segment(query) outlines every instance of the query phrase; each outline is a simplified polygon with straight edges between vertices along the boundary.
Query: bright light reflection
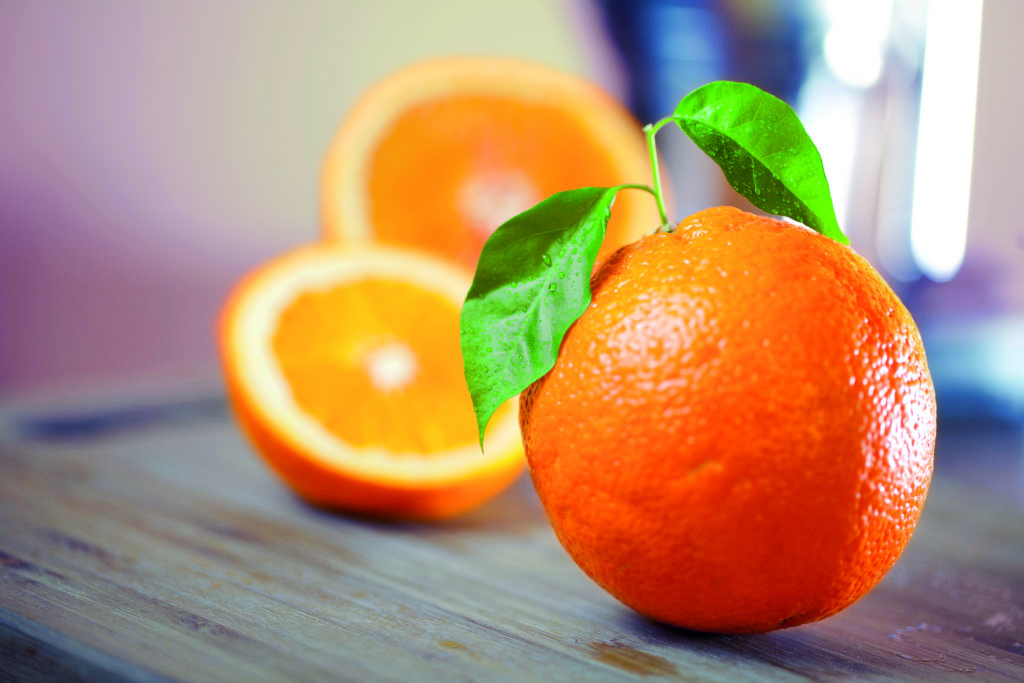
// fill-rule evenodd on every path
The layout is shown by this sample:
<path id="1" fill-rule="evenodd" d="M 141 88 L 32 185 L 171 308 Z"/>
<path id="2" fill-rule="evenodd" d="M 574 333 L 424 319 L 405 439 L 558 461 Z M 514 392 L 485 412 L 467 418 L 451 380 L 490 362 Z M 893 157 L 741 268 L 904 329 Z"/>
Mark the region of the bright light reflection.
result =
<path id="1" fill-rule="evenodd" d="M 824 58 L 830 70 L 839 81 L 856 88 L 868 88 L 877 81 L 882 72 L 884 52 L 889 33 L 892 11 L 892 0 L 862 0 L 856 3 L 845 0 L 832 0 L 824 4 L 828 25 L 823 47 Z"/>
<path id="2" fill-rule="evenodd" d="M 954 276 L 963 262 L 966 240 L 971 182 L 982 9 L 982 0 L 931 0 L 928 8 L 911 226 L 911 253 L 922 272 L 933 280 L 946 281 Z"/>
<path id="3" fill-rule="evenodd" d="M 382 391 L 388 391 L 400 389 L 408 384 L 416 373 L 418 368 L 416 358 L 412 350 L 407 346 L 399 342 L 390 342 L 369 353 L 365 361 L 366 370 L 370 377 L 373 386 Z"/>
<path id="4" fill-rule="evenodd" d="M 856 160 L 859 121 L 861 114 L 861 100 L 855 92 L 838 84 L 817 69 L 812 71 L 802 92 L 799 113 L 801 120 L 820 152 L 838 220 L 848 234 L 849 200 Z"/>

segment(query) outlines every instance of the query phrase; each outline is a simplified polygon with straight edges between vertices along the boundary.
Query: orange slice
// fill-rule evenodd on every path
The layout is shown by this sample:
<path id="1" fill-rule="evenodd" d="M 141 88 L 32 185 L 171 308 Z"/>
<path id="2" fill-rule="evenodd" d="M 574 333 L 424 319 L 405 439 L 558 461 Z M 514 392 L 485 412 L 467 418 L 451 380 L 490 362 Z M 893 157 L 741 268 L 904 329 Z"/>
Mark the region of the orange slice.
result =
<path id="1" fill-rule="evenodd" d="M 325 158 L 321 180 L 321 210 L 326 238 L 344 241 L 376 241 L 417 247 L 473 268 L 486 239 L 501 223 L 555 192 L 582 187 L 648 182 L 651 168 L 640 126 L 610 95 L 579 78 L 536 64 L 508 58 L 436 58 L 408 67 L 379 82 L 359 99 L 336 133 Z M 660 223 L 654 201 L 634 191 L 621 193 L 615 204 L 603 250 L 605 254 L 654 230 Z"/>
<path id="2" fill-rule="evenodd" d="M 241 425 L 260 454 L 297 493 L 314 504 L 368 514 L 401 518 L 436 519 L 458 514 L 497 494 L 516 477 L 524 465 L 515 400 L 504 405 L 481 453 L 470 396 L 464 382 L 459 336 L 460 307 L 471 282 L 465 272 L 437 259 L 397 248 L 322 244 L 303 248 L 275 259 L 244 279 L 229 299 L 221 318 L 220 343 L 230 400 Z"/>

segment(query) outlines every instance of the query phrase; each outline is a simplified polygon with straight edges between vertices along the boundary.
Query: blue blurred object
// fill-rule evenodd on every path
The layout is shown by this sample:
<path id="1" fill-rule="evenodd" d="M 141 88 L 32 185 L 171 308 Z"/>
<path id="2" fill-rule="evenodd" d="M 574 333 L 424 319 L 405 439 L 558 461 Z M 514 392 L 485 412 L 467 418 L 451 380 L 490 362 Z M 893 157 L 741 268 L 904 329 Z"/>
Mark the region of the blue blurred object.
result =
<path id="1" fill-rule="evenodd" d="M 962 320 L 922 321 L 921 329 L 931 371 L 935 381 L 937 398 L 941 417 L 962 420 L 998 420 L 1024 425 L 1024 317 L 1004 316 L 968 323 Z"/>
<path id="2" fill-rule="evenodd" d="M 725 2 L 712 0 L 596 0 L 608 33 L 621 56 L 629 76 L 629 106 L 641 121 L 652 122 L 670 114 L 682 96 L 709 81 L 726 79 L 750 82 L 789 102 L 794 100 L 804 79 L 808 60 L 808 34 L 812 24 L 805 2 L 793 1 L 766 3 Z"/>
<path id="3" fill-rule="evenodd" d="M 703 84 L 716 80 L 737 80 L 752 83 L 793 104 L 807 73 L 809 59 L 820 46 L 820 33 L 804 0 L 765 2 L 695 0 L 594 0 L 627 74 L 628 104 L 641 123 L 653 123 L 671 114 L 682 97 Z M 735 202 L 712 161 L 681 136 L 666 134 L 659 138 L 659 153 L 667 169 L 670 212 L 675 217 L 686 216 L 713 203 Z"/>
<path id="4" fill-rule="evenodd" d="M 723 78 L 727 72 L 726 47 L 729 39 L 726 19 L 715 7 L 715 3 L 698 0 L 670 2 L 655 0 L 598 0 L 606 28 L 622 58 L 628 72 L 629 106 L 640 121 L 652 122 L 669 114 L 683 94 L 706 82 Z"/>
<path id="5" fill-rule="evenodd" d="M 963 423 L 1024 425 L 1024 247 L 1024 235 L 1002 207 L 1013 193 L 992 191 L 1014 175 L 1010 141 L 1016 139 L 1000 93 L 978 94 L 974 175 L 967 182 L 973 187 L 971 232 L 960 247 L 967 255 L 951 282 L 931 281 L 915 260 L 911 242 L 912 199 L 918 191 L 915 167 L 918 134 L 924 114 L 920 105 L 926 42 L 960 56 L 958 25 L 954 21 L 944 37 L 925 19 L 958 16 L 963 7 L 953 3 L 938 4 L 942 17 L 927 3 L 825 3 L 812 0 L 594 0 L 628 75 L 629 105 L 641 122 L 653 122 L 670 114 L 681 97 L 709 80 L 728 79 L 752 83 L 796 106 L 824 157 L 837 213 L 855 248 L 878 268 L 901 296 L 920 326 L 936 388 L 940 419 Z M 686 215 L 715 201 L 736 202 L 742 199 L 722 193 L 719 175 L 693 147 L 668 134 L 659 140 L 659 148 L 668 166 L 678 215 Z M 1001 55 L 1015 48 L 1017 35 L 1007 29 L 1022 9 L 985 4 L 988 42 L 981 42 L 983 54 Z M 940 212 L 928 225 L 927 246 L 957 247 L 948 235 L 950 218 Z M 938 59 L 938 83 L 953 75 L 949 60 Z M 964 126 L 947 128 L 947 141 L 973 133 Z M 989 70 L 1015 61 L 989 57 Z M 942 196 L 926 206 L 940 205 Z M 940 97 L 938 109 L 948 108 Z"/>

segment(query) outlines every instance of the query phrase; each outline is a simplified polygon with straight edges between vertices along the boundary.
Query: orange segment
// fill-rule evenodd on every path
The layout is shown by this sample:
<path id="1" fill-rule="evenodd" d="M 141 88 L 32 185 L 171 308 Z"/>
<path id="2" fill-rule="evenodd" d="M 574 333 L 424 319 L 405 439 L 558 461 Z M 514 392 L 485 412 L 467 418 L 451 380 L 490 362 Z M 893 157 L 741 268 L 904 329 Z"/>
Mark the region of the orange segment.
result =
<path id="1" fill-rule="evenodd" d="M 336 244 L 303 248 L 269 263 L 242 282 L 229 301 L 222 318 L 221 347 L 232 404 L 243 427 L 266 460 L 300 495 L 318 504 L 379 515 L 427 519 L 453 515 L 492 497 L 515 478 L 523 463 L 514 401 L 504 405 L 482 454 L 479 449 L 471 401 L 463 379 L 459 335 L 459 310 L 470 280 L 460 271 L 432 258 L 395 248 L 347 248 Z"/>
<path id="2" fill-rule="evenodd" d="M 419 247 L 472 268 L 485 241 L 497 226 L 555 192 L 582 187 L 644 182 L 651 173 L 639 125 L 609 96 L 581 79 L 535 64 L 510 59 L 452 58 L 426 61 L 394 74 L 366 92 L 343 122 L 325 158 L 321 186 L 321 203 L 326 237 L 343 241 L 373 240 Z M 617 199 L 605 244 L 606 253 L 651 231 L 659 222 L 654 202 L 634 192 L 625 192 Z"/>
<path id="3" fill-rule="evenodd" d="M 459 340 L 459 308 L 445 296 L 407 283 L 373 278 L 301 294 L 282 313 L 272 342 L 277 361 L 298 405 L 340 439 L 358 448 L 379 446 L 395 453 L 414 452 L 429 453 L 453 449 L 475 441 L 476 427 L 463 376 Z M 358 412 L 337 398 L 341 396 L 362 396 Z M 424 429 L 409 429 L 414 425 L 430 426 Z"/>

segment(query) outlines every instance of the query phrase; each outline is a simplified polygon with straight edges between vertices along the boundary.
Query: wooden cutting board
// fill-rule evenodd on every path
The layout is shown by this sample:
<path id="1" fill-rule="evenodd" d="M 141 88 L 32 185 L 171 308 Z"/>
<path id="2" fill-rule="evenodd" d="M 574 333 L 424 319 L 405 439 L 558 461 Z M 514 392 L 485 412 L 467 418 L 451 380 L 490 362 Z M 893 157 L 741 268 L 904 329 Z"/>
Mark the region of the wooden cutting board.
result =
<path id="1" fill-rule="evenodd" d="M 1024 680 L 1024 482 L 1007 482 L 1009 472 L 1021 477 L 1021 451 L 987 459 L 990 477 L 978 484 L 979 465 L 940 467 L 921 523 L 903 558 L 878 588 L 844 613 L 818 624 L 758 636 L 714 636 L 661 627 L 624 608 L 585 577 L 561 549 L 548 526 L 527 477 L 499 499 L 460 519 L 440 525 L 392 524 L 350 518 L 310 508 L 292 496 L 256 458 L 221 408 L 91 430 L 49 431 L 46 439 L 11 433 L 0 439 L 0 679 L 161 681 L 318 680 L 568 681 L 658 679 L 727 681 L 833 679 Z"/>

